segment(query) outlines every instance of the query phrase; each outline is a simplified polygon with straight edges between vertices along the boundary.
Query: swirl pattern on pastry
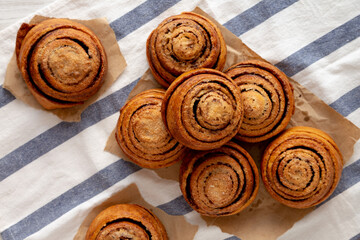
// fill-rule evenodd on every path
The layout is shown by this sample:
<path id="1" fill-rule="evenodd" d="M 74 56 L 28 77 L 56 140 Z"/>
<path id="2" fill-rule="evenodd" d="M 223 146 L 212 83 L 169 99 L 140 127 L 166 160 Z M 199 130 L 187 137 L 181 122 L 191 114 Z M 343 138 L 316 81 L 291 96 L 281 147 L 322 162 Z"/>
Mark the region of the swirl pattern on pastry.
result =
<path id="1" fill-rule="evenodd" d="M 181 166 L 180 175 L 180 187 L 185 199 L 193 209 L 203 215 L 215 217 L 216 216 L 223 216 L 236 214 L 249 206 L 256 196 L 259 188 L 259 176 L 257 168 L 254 161 L 251 157 L 244 149 L 234 142 L 230 142 L 217 149 L 206 151 L 191 151 L 186 156 Z"/>
<path id="2" fill-rule="evenodd" d="M 17 60 L 18 66 L 25 81 L 30 91 L 39 103 L 46 109 L 66 108 L 81 104 L 92 96 L 99 90 L 102 85 L 107 68 L 107 60 L 105 51 L 100 41 L 94 33 L 82 24 L 65 19 L 49 19 L 34 25 L 23 24 L 18 32 L 16 46 Z"/>
<path id="3" fill-rule="evenodd" d="M 285 131 L 272 142 L 268 146 L 263 155 L 261 166 L 262 179 L 267 190 L 274 199 L 290 207 L 297 208 L 306 208 L 314 206 L 322 202 L 330 196 L 335 189 L 340 179 L 343 163 L 342 156 L 336 144 L 332 138 L 322 131 L 311 127 L 294 127 Z"/>
<path id="4" fill-rule="evenodd" d="M 85 240 L 100 240 L 123 239 L 144 240 L 148 239 L 157 240 L 167 240 L 168 238 L 165 228 L 157 217 L 147 209 L 141 206 L 133 204 L 118 204 L 107 208 L 97 215 L 90 225 L 86 235 Z"/>
<path id="5" fill-rule="evenodd" d="M 217 70 L 209 69 L 204 68 L 190 71 L 179 76 L 171 85 L 166 92 L 162 106 L 162 114 L 164 122 L 173 137 L 186 146 L 192 149 L 201 150 L 206 150 L 218 148 L 233 138 L 236 134 L 240 126 L 243 115 L 243 109 L 238 87 L 229 77 Z"/>
<path id="6" fill-rule="evenodd" d="M 152 89 L 143 92 L 137 95 L 124 105 L 124 106 L 120 111 L 120 115 L 116 129 L 116 138 L 119 145 L 122 150 L 133 162 L 142 167 L 151 168 L 160 168 L 172 165 L 177 161 L 178 161 L 186 148 L 175 140 L 168 132 L 162 120 L 161 111 L 161 106 L 165 92 L 163 89 Z"/>
<path id="7" fill-rule="evenodd" d="M 244 104 L 244 119 L 236 138 L 242 141 L 249 142 L 259 142 L 270 138 L 281 132 L 288 124 L 295 110 L 293 90 L 291 85 L 286 75 L 274 66 L 266 62 L 255 60 L 250 60 L 236 64 L 229 68 L 225 73 L 233 79 L 239 87 L 241 92 L 241 97 Z"/>
<path id="8" fill-rule="evenodd" d="M 206 18 L 200 15 L 190 12 L 185 12 L 181 14 L 167 18 L 149 35 L 147 42 L 147 58 L 152 72 L 155 78 L 162 86 L 167 87 L 181 74 L 188 71 L 199 68 L 213 68 L 221 71 L 225 65 L 226 53 L 226 45 L 221 32 L 216 25 Z"/>

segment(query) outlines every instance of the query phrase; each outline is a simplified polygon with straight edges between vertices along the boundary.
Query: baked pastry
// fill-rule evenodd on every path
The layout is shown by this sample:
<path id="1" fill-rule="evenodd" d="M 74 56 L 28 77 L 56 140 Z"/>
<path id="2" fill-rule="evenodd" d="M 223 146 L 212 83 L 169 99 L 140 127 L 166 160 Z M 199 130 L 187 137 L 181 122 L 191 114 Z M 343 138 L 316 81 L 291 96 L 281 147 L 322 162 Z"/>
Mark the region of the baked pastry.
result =
<path id="1" fill-rule="evenodd" d="M 257 168 L 253 159 L 244 149 L 234 142 L 230 142 L 217 149 L 206 151 L 190 151 L 185 157 L 180 170 L 180 187 L 185 199 L 193 209 L 203 215 L 214 217 L 219 216 L 233 215 L 241 211 L 251 204 L 257 194 L 259 186 L 259 176 Z"/>
<path id="2" fill-rule="evenodd" d="M 238 134 L 236 136 L 237 139 L 247 142 L 259 142 L 270 138 L 280 133 L 288 124 L 295 110 L 294 101 L 293 89 L 286 75 L 274 66 L 265 62 L 257 60 L 249 60 L 234 65 L 228 69 L 225 73 L 233 79 L 239 87 L 241 92 L 241 96 L 244 106 L 244 119 Z"/>
<path id="3" fill-rule="evenodd" d="M 105 51 L 100 41 L 91 30 L 79 23 L 65 19 L 49 19 L 34 25 L 23 23 L 17 34 L 16 47 L 17 64 L 28 88 L 37 101 L 46 109 L 66 108 L 81 104 L 97 92 L 103 84 L 105 73 L 107 69 L 107 60 Z"/>
<path id="4" fill-rule="evenodd" d="M 151 71 L 157 81 L 166 88 L 181 74 L 188 71 L 199 68 L 213 68 L 221 71 L 225 65 L 226 53 L 226 45 L 220 30 L 217 26 L 208 19 L 200 15 L 190 12 L 185 12 L 181 14 L 167 18 L 149 35 L 146 46 L 147 56 Z"/>
<path id="5" fill-rule="evenodd" d="M 243 109 L 238 87 L 228 76 L 217 70 L 209 69 L 204 68 L 190 71 L 179 76 L 171 85 L 166 92 L 162 106 L 162 113 L 163 119 L 172 136 L 184 145 L 192 149 L 201 150 L 206 150 L 218 148 L 233 138 L 237 133 L 241 123 L 243 115 Z"/>
<path id="6" fill-rule="evenodd" d="M 290 207 L 297 208 L 306 208 L 314 206 L 322 202 L 330 196 L 336 187 L 340 179 L 343 165 L 342 156 L 336 144 L 332 138 L 321 130 L 309 127 L 294 127 L 285 131 L 273 141 L 269 145 L 265 151 L 262 160 L 261 167 L 262 179 L 267 190 L 274 199 Z"/>
<path id="7" fill-rule="evenodd" d="M 126 239 L 143 240 L 147 239 L 158 240 L 167 240 L 168 238 L 165 228 L 157 217 L 147 209 L 141 206 L 133 204 L 117 204 L 119 205 L 114 205 L 106 209 L 97 215 L 90 225 L 86 235 L 85 240 L 99 240 L 122 239 Z"/>
<path id="8" fill-rule="evenodd" d="M 129 158 L 133 162 L 142 167 L 155 169 L 170 166 L 180 159 L 185 149 L 184 146 L 170 136 L 163 123 L 161 113 L 161 106 L 165 92 L 163 89 L 151 89 L 138 94 L 125 104 L 120 111 L 120 116 L 116 128 L 116 138 L 119 145 L 122 150 Z"/>

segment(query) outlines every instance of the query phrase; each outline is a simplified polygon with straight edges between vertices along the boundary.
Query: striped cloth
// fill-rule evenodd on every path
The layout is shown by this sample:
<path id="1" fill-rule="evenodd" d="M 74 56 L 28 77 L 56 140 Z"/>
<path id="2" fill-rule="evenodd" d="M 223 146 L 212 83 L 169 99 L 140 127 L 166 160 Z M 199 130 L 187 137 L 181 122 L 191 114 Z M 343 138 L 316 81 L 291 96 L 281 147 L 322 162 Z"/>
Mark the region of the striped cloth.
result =
<path id="1" fill-rule="evenodd" d="M 192 10 L 198 6 L 239 37 L 252 49 L 310 90 L 345 117 L 360 127 L 360 0 L 329 1 L 325 0 L 310 1 L 284 0 L 211 1 L 207 0 L 135 0 L 113 1 L 59 0 L 36 13 L 47 16 L 85 19 L 106 17 L 114 30 L 120 47 L 128 64 L 125 71 L 110 89 L 100 99 L 85 110 L 80 123 L 67 123 L 48 113 L 31 108 L 13 97 L 8 91 L 0 87 L 0 123 L 1 135 L 0 154 L 0 231 L 3 240 L 20 239 L 72 239 L 89 210 L 109 197 L 132 183 L 136 183 L 146 201 L 172 215 L 183 215 L 190 223 L 200 225 L 194 239 L 239 239 L 215 226 L 208 226 L 183 200 L 177 182 L 162 179 L 150 170 L 143 169 L 103 151 L 105 143 L 117 120 L 120 108 L 140 77 L 148 68 L 144 46 L 148 35 L 165 17 Z M 297 223 L 278 239 L 360 239 L 360 142 L 356 143 L 353 157 L 346 163 L 340 183 L 331 198 Z M 21 23 L 17 22 L 0 32 L 1 57 L 0 81 L 2 85 L 7 65 L 13 52 L 16 33 Z M 155 196 L 150 191 L 155 188 L 159 194 Z M 31 15 L 20 22 L 29 21 Z"/>

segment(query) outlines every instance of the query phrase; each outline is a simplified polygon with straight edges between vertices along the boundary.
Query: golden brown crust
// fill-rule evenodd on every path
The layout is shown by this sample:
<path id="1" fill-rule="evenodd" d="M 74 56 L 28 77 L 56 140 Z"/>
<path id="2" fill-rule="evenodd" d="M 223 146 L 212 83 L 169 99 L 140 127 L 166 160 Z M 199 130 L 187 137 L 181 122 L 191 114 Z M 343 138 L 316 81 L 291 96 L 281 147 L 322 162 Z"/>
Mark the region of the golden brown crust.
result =
<path id="1" fill-rule="evenodd" d="M 238 87 L 229 77 L 217 70 L 209 69 L 204 68 L 190 71 L 183 74 L 174 81 L 166 91 L 162 107 L 162 115 L 166 126 L 174 138 L 189 148 L 199 150 L 206 150 L 218 148 L 233 138 L 237 133 L 241 123 L 243 115 L 243 109 Z"/>
<path id="2" fill-rule="evenodd" d="M 16 55 L 18 68 L 20 68 L 19 63 L 19 59 L 18 57 L 20 53 L 20 50 L 23 40 L 27 34 L 27 33 L 36 25 L 32 24 L 23 23 L 20 27 L 17 33 L 16 40 L 15 53 Z"/>
<path id="3" fill-rule="evenodd" d="M 321 130 L 309 127 L 302 127 L 301 126 L 291 128 L 285 131 L 272 142 L 268 146 L 263 155 L 261 166 L 262 179 L 267 190 L 274 199 L 290 207 L 297 208 L 306 208 L 314 206 L 326 200 L 332 193 L 335 189 L 340 179 L 343 165 L 342 156 L 336 144 L 332 138 Z"/>
<path id="4" fill-rule="evenodd" d="M 147 56 L 151 71 L 158 82 L 166 88 L 181 74 L 188 71 L 199 68 L 213 68 L 221 71 L 225 65 L 226 55 L 226 45 L 223 37 L 218 27 L 208 19 L 198 14 L 190 12 L 185 12 L 181 14 L 167 18 L 149 35 L 146 46 Z"/>
<path id="5" fill-rule="evenodd" d="M 134 223 L 130 222 L 115 222 L 109 224 L 104 227 L 98 235 L 97 234 L 96 240 L 104 240 L 125 239 L 138 239 L 145 240 L 150 239 L 145 229 L 142 228 L 138 225 Z"/>
<path id="6" fill-rule="evenodd" d="M 22 24 L 17 34 L 16 49 L 18 66 L 27 85 L 30 91 L 41 105 L 46 109 L 65 108 L 81 104 L 97 92 L 103 84 L 104 78 L 107 68 L 107 60 L 105 51 L 100 41 L 92 31 L 81 24 L 65 19 L 49 19 L 35 25 Z"/>
<path id="7" fill-rule="evenodd" d="M 251 204 L 257 194 L 259 186 L 259 176 L 257 168 L 252 158 L 244 149 L 234 142 L 229 142 L 220 148 L 207 151 L 190 151 L 186 156 L 181 166 L 180 175 L 180 187 L 185 199 L 193 209 L 203 215 L 214 217 L 219 216 L 233 215 L 241 211 Z"/>
<path id="8" fill-rule="evenodd" d="M 163 123 L 161 115 L 161 106 L 165 91 L 161 89 L 153 89 L 142 92 L 133 98 L 121 109 L 119 118 L 116 129 L 116 138 L 118 143 L 122 150 L 130 159 L 132 161 L 140 166 L 148 168 L 160 168 L 172 165 L 180 159 L 183 153 L 186 148 L 171 137 Z"/>
<path id="9" fill-rule="evenodd" d="M 295 108 L 294 101 L 293 89 L 286 75 L 274 66 L 265 62 L 257 60 L 251 60 L 238 63 L 228 69 L 225 73 L 233 79 L 239 87 L 241 92 L 241 96 L 244 104 L 244 119 L 236 138 L 242 141 L 251 142 L 259 142 L 270 138 L 278 134 L 286 127 L 290 120 Z"/>
<path id="10" fill-rule="evenodd" d="M 168 239 L 166 231 L 159 219 L 147 209 L 141 206 L 133 204 L 117 204 L 119 205 L 114 205 L 106 209 L 97 215 L 90 225 L 86 235 L 85 240 L 96 240 L 119 239 L 129 239 L 144 240 L 142 239 L 164 240 Z"/>

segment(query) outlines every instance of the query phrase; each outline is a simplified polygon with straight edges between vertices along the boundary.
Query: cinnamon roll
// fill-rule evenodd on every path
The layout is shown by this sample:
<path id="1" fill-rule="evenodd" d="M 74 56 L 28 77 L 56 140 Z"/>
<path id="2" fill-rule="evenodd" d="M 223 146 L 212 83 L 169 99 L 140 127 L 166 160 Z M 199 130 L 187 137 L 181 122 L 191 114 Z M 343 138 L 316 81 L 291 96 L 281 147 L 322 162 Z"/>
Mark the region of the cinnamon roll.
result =
<path id="1" fill-rule="evenodd" d="M 119 205 L 114 205 L 106 209 L 96 216 L 89 227 L 86 235 L 85 240 L 99 240 L 122 239 L 134 239 L 143 240 L 147 239 L 158 240 L 167 240 L 168 238 L 165 228 L 157 217 L 147 209 L 141 206 L 133 204 L 117 204 Z"/>
<path id="2" fill-rule="evenodd" d="M 225 65 L 226 53 L 226 45 L 221 32 L 217 26 L 208 19 L 200 15 L 190 12 L 183 12 L 185 13 L 167 18 L 149 35 L 146 46 L 147 56 L 151 71 L 155 78 L 162 86 L 167 87 L 181 74 L 190 70 L 201 68 L 213 68 L 221 71 Z"/>
<path id="3" fill-rule="evenodd" d="M 204 68 L 190 71 L 183 74 L 175 80 L 167 90 L 164 99 L 162 106 L 162 114 L 164 122 L 173 137 L 186 146 L 192 149 L 201 150 L 206 150 L 218 148 L 233 138 L 237 133 L 241 123 L 243 115 L 243 109 L 238 87 L 229 77 L 217 70 L 209 69 Z"/>
<path id="4" fill-rule="evenodd" d="M 17 63 L 26 84 L 30 91 L 39 103 L 46 109 L 66 108 L 81 104 L 88 99 L 98 91 L 102 85 L 105 73 L 107 69 L 107 60 L 105 51 L 100 41 L 97 37 L 91 30 L 79 23 L 65 19 L 49 19 L 34 25 L 23 24 L 20 28 L 17 35 L 16 47 Z"/>
<path id="5" fill-rule="evenodd" d="M 274 66 L 265 62 L 257 60 L 251 60 L 238 63 L 229 68 L 225 73 L 233 79 L 239 87 L 241 92 L 241 96 L 244 106 L 244 119 L 236 138 L 242 141 L 249 142 L 259 142 L 270 138 L 278 134 L 286 127 L 290 120 L 295 108 L 294 101 L 293 89 L 286 75 Z"/>
<path id="6" fill-rule="evenodd" d="M 219 216 L 233 215 L 241 211 L 251 204 L 257 194 L 259 186 L 259 176 L 257 168 L 254 161 L 251 157 L 244 149 L 234 142 L 230 142 L 217 149 L 206 151 L 190 151 L 185 157 L 180 170 L 180 187 L 185 199 L 193 209 L 203 215 L 214 217 Z"/>
<path id="7" fill-rule="evenodd" d="M 290 207 L 297 208 L 306 208 L 314 206 L 322 202 L 330 196 L 335 189 L 340 179 L 343 165 L 342 156 L 336 144 L 332 138 L 321 130 L 309 127 L 294 127 L 285 131 L 272 142 L 268 146 L 263 155 L 261 166 L 262 179 L 267 190 L 274 199 Z"/>
<path id="8" fill-rule="evenodd" d="M 120 111 L 120 115 L 116 129 L 116 138 L 118 143 L 124 154 L 128 156 L 131 161 L 142 167 L 155 169 L 158 168 L 170 166 L 179 160 L 185 149 L 185 147 L 177 141 L 173 139 L 166 129 L 161 117 L 161 106 L 165 92 L 163 89 L 152 89 L 143 92 L 137 95 L 128 102 L 125 105 Z"/>

